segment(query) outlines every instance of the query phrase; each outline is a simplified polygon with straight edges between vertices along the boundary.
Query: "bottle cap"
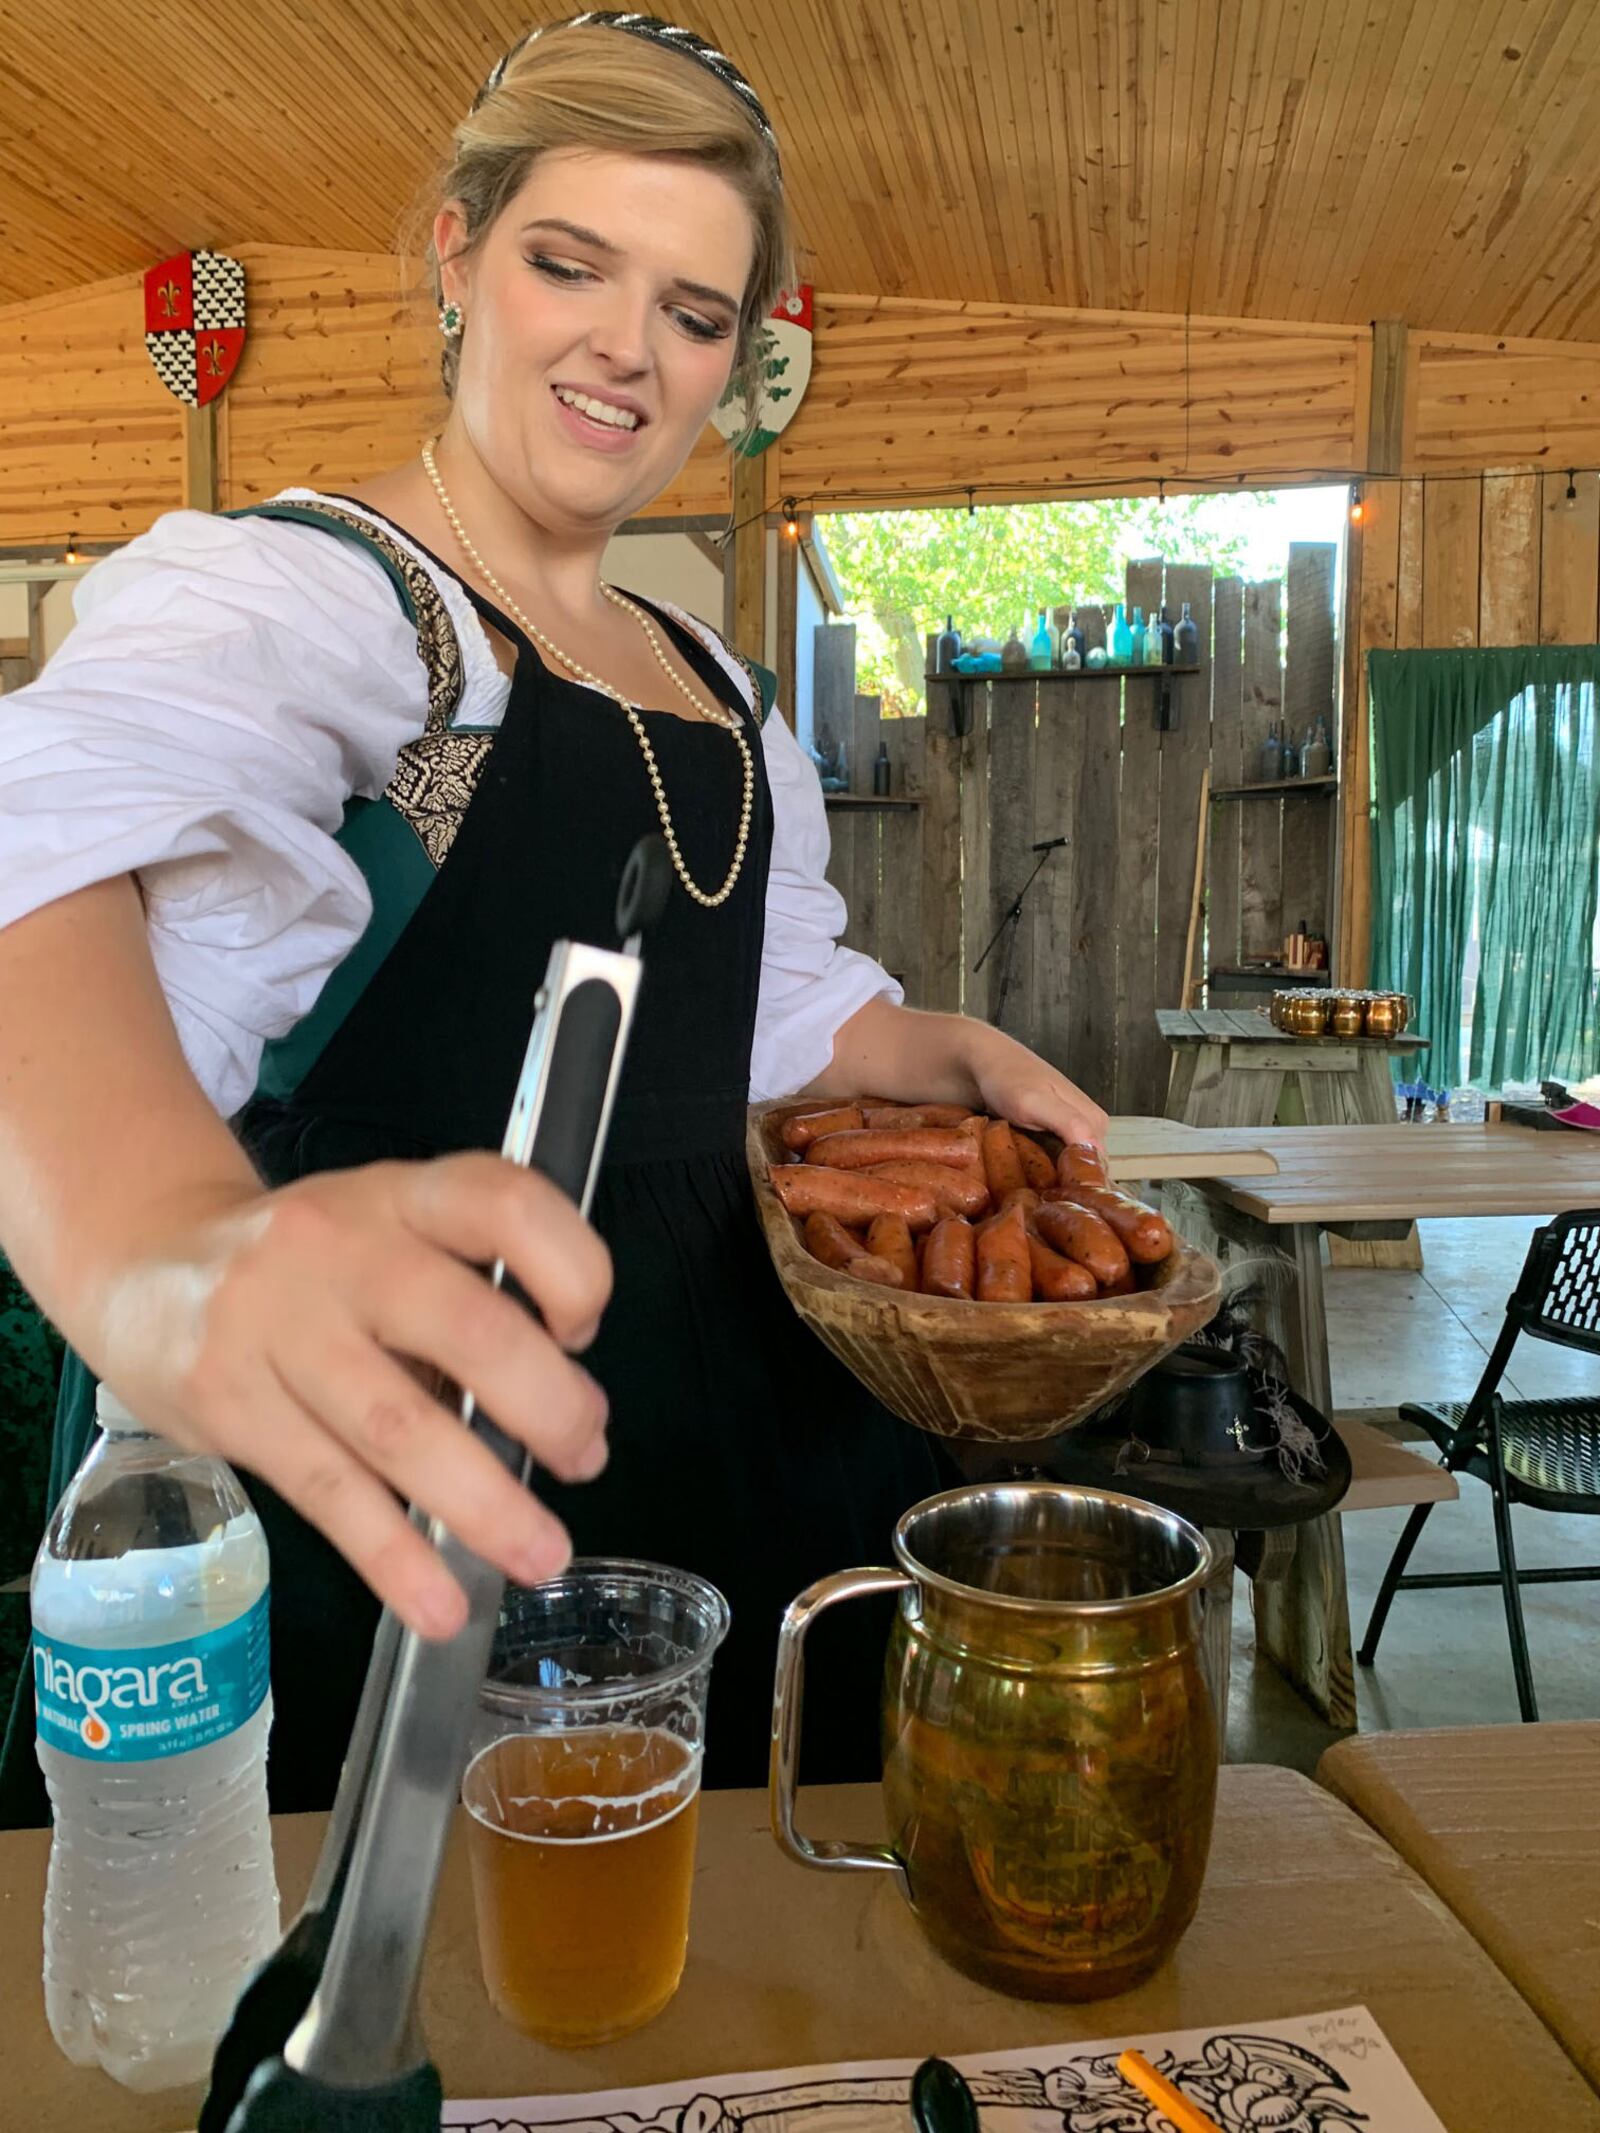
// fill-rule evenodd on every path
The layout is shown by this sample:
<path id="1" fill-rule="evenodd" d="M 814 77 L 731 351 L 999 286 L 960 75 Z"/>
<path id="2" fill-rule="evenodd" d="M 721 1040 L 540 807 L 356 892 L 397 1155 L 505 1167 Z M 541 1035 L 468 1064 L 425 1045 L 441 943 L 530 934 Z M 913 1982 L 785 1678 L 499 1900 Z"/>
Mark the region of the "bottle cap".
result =
<path id="1" fill-rule="evenodd" d="M 105 1384 L 97 1385 L 95 1408 L 97 1424 L 104 1430 L 114 1435 L 145 1431 L 145 1426 Z"/>

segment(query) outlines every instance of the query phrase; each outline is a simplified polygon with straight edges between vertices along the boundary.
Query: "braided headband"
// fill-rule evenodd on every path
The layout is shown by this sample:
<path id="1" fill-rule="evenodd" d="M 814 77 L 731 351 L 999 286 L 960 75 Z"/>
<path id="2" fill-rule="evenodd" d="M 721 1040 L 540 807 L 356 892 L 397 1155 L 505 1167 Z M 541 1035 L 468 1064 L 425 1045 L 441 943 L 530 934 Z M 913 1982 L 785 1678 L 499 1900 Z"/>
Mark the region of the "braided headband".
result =
<path id="1" fill-rule="evenodd" d="M 714 75 L 742 104 L 756 129 L 777 159 L 778 146 L 774 130 L 753 87 L 731 59 L 690 29 L 670 24 L 655 16 L 630 11 L 588 10 L 558 23 L 533 27 L 500 59 L 477 94 L 471 108 L 475 111 L 500 86 L 511 60 L 549 29 L 597 28 L 623 32 L 684 55 Z"/>

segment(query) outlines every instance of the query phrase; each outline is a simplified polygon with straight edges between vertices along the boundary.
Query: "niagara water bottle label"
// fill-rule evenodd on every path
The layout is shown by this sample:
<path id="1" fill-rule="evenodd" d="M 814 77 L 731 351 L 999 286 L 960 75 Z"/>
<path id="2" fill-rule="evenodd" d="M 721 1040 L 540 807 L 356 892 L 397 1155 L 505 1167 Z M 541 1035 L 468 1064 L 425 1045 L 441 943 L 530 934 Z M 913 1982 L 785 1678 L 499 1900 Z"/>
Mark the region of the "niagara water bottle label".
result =
<path id="1" fill-rule="evenodd" d="M 226 1625 L 190 1640 L 158 1646 L 112 1649 L 83 1647 L 34 1632 L 33 1653 L 39 1739 L 44 1745 L 86 1758 L 121 1763 L 146 1760 L 193 1750 L 223 1739 L 244 1724 L 261 1705 L 269 1684 L 269 1599 L 265 1591 L 249 1610 Z"/>

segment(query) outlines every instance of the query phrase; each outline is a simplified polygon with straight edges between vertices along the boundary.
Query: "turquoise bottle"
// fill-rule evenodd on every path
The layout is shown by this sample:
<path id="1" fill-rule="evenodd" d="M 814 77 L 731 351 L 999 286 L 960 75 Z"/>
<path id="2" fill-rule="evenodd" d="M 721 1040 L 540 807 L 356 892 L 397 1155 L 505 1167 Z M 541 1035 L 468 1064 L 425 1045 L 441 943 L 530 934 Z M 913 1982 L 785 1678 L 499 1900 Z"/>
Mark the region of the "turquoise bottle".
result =
<path id="1" fill-rule="evenodd" d="M 1031 641 L 1029 652 L 1029 664 L 1035 672 L 1049 672 L 1053 666 L 1054 656 L 1054 645 L 1045 610 L 1039 610 L 1038 625 Z"/>
<path id="2" fill-rule="evenodd" d="M 1133 634 L 1126 618 L 1124 603 L 1118 602 L 1115 606 L 1109 649 L 1109 664 L 1116 667 L 1127 667 L 1133 663 Z"/>

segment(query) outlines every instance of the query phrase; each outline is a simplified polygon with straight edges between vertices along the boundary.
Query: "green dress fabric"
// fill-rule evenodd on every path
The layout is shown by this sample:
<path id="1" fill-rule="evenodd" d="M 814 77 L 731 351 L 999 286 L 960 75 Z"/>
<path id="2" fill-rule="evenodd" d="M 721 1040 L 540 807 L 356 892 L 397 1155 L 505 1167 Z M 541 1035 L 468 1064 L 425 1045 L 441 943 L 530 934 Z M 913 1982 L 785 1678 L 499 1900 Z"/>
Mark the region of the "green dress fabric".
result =
<path id="1" fill-rule="evenodd" d="M 47 1505 L 56 1499 L 51 1464 L 52 1427 L 64 1346 L 6 1262 L 0 1258 L 0 1475 L 0 1584 L 9 1585 L 27 1576 L 42 1533 Z M 26 1589 L 0 1594 L 0 1711 L 8 1710 L 26 1651 L 29 1631 Z"/>
<path id="2" fill-rule="evenodd" d="M 1600 645 L 1477 650 L 1374 651 L 1368 654 L 1372 727 L 1374 860 L 1372 983 L 1413 994 L 1418 1028 L 1432 1040 L 1426 1071 L 1432 1083 L 1497 1088 L 1509 1081 L 1584 1077 L 1600 1068 L 1595 928 L 1600 889 L 1600 768 L 1597 727 Z M 1469 1000 L 1463 997 L 1473 941 L 1479 964 Z"/>

